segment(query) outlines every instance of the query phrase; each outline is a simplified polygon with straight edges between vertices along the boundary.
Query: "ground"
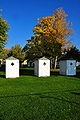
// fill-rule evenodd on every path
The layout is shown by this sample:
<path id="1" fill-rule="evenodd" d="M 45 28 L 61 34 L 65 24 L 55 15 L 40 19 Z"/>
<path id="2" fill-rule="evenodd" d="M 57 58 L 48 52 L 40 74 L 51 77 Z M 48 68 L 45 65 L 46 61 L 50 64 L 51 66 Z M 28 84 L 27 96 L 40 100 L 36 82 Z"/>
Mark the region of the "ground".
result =
<path id="1" fill-rule="evenodd" d="M 59 75 L 58 71 L 51 71 L 51 76 L 49 77 L 38 77 L 34 76 L 34 73 L 32 68 L 21 68 L 20 71 L 20 76 L 19 78 L 11 79 L 6 79 L 4 73 L 5 75 L 4 69 L 0 69 L 0 120 L 80 120 L 80 69 L 77 69 L 77 75 L 75 76 L 69 77 L 71 76 L 63 76 Z"/>

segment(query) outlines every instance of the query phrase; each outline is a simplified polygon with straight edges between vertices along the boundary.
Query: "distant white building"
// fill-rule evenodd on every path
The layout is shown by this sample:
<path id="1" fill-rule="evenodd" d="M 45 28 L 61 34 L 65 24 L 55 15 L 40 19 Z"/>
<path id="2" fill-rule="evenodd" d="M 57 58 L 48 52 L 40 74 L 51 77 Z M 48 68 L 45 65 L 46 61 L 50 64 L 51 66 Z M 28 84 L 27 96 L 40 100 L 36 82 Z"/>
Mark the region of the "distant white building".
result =
<path id="1" fill-rule="evenodd" d="M 2 64 L 2 59 L 0 59 L 0 68 Z"/>
<path id="2" fill-rule="evenodd" d="M 50 60 L 44 57 L 41 58 L 36 60 L 35 59 L 34 66 L 34 75 L 38 76 L 39 77 L 45 77 L 50 76 Z"/>
<path id="3" fill-rule="evenodd" d="M 70 59 L 68 60 L 61 60 L 60 63 L 60 74 L 63 75 L 76 75 L 76 60 Z"/>
<path id="4" fill-rule="evenodd" d="M 33 67 L 34 66 L 34 62 L 30 60 L 27 64 L 28 67 Z"/>
<path id="5" fill-rule="evenodd" d="M 25 60 L 22 62 L 22 66 L 25 65 L 27 65 L 27 60 Z"/>
<path id="6" fill-rule="evenodd" d="M 11 56 L 11 58 L 10 56 L 7 60 L 6 58 L 6 78 L 14 78 L 19 77 L 19 60 Z"/>

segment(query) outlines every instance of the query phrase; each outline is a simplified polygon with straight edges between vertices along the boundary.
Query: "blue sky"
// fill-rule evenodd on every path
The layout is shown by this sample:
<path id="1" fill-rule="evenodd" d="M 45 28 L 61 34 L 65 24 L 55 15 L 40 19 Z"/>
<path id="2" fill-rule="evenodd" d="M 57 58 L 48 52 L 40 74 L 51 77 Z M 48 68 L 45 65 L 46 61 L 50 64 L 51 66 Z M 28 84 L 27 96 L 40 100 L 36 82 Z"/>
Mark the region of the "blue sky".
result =
<path id="1" fill-rule="evenodd" d="M 58 8 L 63 8 L 65 12 L 66 13 L 70 16 L 67 17 L 67 21 L 68 20 L 72 22 L 72 27 L 74 31 L 74 34 L 69 37 L 68 39 L 72 41 L 73 45 L 74 43 L 80 50 L 80 0 L 0 0 L 0 9 L 4 9 L 3 10 L 1 13 L 3 14 L 3 18 L 7 19 L 8 21 L 9 26 L 10 24 L 10 29 L 8 33 L 9 37 L 8 38 L 9 40 L 7 46 L 6 44 L 6 48 L 10 48 L 9 49 L 13 46 L 17 44 L 20 44 L 21 47 L 24 47 L 27 39 L 30 39 L 33 34 L 32 29 L 33 31 L 33 28 L 37 23 L 36 19 L 39 18 L 52 15 L 53 12 Z"/>

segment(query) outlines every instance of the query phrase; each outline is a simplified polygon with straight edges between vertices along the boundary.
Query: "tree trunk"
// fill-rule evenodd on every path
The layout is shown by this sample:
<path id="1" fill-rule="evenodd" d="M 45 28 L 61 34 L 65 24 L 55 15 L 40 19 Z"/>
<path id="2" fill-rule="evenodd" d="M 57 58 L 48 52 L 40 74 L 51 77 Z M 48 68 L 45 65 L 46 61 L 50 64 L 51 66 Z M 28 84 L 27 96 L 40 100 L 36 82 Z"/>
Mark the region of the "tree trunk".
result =
<path id="1" fill-rule="evenodd" d="M 50 68 L 53 69 L 53 61 L 51 60 Z"/>
<path id="2" fill-rule="evenodd" d="M 54 69 L 56 69 L 57 64 L 57 60 L 58 56 L 56 56 L 54 60 Z"/>

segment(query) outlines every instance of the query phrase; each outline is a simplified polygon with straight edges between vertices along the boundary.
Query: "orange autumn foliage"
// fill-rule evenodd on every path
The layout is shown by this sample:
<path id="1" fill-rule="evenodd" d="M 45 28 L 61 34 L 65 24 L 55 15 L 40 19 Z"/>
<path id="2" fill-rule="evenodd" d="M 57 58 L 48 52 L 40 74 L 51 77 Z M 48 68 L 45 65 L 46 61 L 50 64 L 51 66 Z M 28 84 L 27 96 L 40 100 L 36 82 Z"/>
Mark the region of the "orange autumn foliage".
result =
<path id="1" fill-rule="evenodd" d="M 72 41 L 68 41 L 66 40 L 73 32 L 73 30 L 67 26 L 70 26 L 70 24 L 68 21 L 67 23 L 65 17 L 69 16 L 66 14 L 65 13 L 62 8 L 60 8 L 58 9 L 54 12 L 52 16 L 44 17 L 40 18 L 42 19 L 37 19 L 38 24 L 34 27 L 34 31 L 33 29 L 34 34 L 33 38 L 38 41 L 39 40 L 41 40 L 41 43 L 43 42 L 42 40 L 44 40 L 53 44 L 53 43 L 57 42 L 59 43 L 63 46 L 65 46 L 65 45 L 70 43 Z"/>
<path id="2" fill-rule="evenodd" d="M 28 43 L 26 45 L 28 49 L 28 56 L 29 54 L 28 59 L 30 56 L 30 59 L 37 58 L 43 56 L 49 57 L 52 60 L 54 60 L 54 65 L 55 63 L 54 67 L 56 62 L 55 62 L 58 57 L 60 57 L 62 51 L 64 51 L 66 49 L 70 49 L 71 45 L 72 45 L 70 40 L 69 42 L 67 39 L 73 32 L 72 28 L 69 26 L 71 25 L 70 22 L 67 22 L 66 17 L 68 16 L 64 11 L 62 8 L 58 8 L 52 15 L 53 16 L 49 16 L 40 18 L 37 19 L 37 25 L 33 27 L 35 28 L 33 30 L 34 34 L 31 38 L 31 40 L 27 41 Z"/>
<path id="3" fill-rule="evenodd" d="M 28 52 L 30 56 L 31 54 L 31 59 L 33 55 L 34 57 L 39 56 L 46 56 L 50 58 L 51 59 L 53 59 L 53 57 L 55 61 L 56 57 L 57 55 L 57 57 L 61 55 L 61 53 L 65 48 L 66 46 L 66 50 L 68 48 L 70 48 L 71 41 L 67 41 L 67 39 L 73 32 L 72 28 L 69 26 L 71 25 L 70 22 L 67 22 L 66 17 L 69 15 L 65 14 L 65 13 L 63 9 L 62 8 L 58 8 L 52 15 L 53 16 L 41 17 L 43 18 L 38 18 L 37 21 L 38 22 L 36 26 L 35 25 L 33 30 L 34 34 L 31 39 L 31 40 L 28 41 L 27 46 L 29 47 Z"/>

